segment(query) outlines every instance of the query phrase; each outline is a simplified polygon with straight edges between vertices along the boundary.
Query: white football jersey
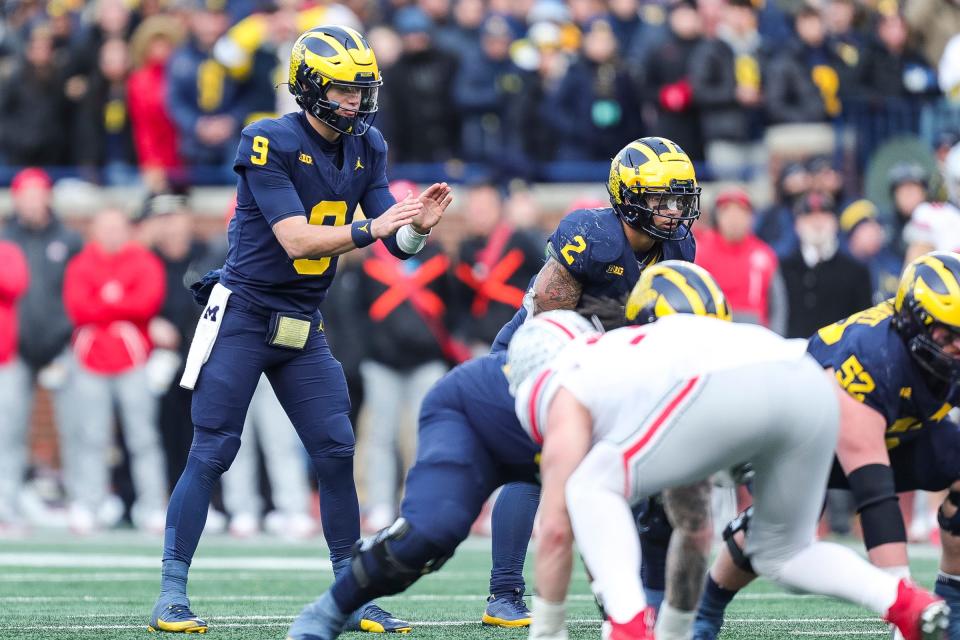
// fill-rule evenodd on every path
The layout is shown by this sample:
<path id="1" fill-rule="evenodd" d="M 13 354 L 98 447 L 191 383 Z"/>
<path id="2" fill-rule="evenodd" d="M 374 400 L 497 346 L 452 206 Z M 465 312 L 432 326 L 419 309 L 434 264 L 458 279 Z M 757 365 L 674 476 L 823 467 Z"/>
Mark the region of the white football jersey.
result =
<path id="1" fill-rule="evenodd" d="M 951 203 L 932 203 L 926 202 L 921 204 L 914 210 L 910 220 L 904 229 L 904 239 L 908 244 L 919 243 L 932 246 L 933 250 L 956 252 L 960 251 L 960 210 Z"/>
<path id="2" fill-rule="evenodd" d="M 559 355 L 549 368 L 522 384 L 517 394 L 516 407 L 518 416 L 527 433 L 537 442 L 542 442 L 549 404 L 559 387 L 567 389 L 588 409 L 593 419 L 594 442 L 601 440 L 620 441 L 633 434 L 657 412 L 665 410 L 693 379 L 717 371 L 766 362 L 790 362 L 803 360 L 806 349 L 806 340 L 788 340 L 758 325 L 732 323 L 700 316 L 680 314 L 665 317 L 649 325 L 623 328 L 602 335 L 579 339 Z M 751 391 L 745 388 L 744 397 Z"/>

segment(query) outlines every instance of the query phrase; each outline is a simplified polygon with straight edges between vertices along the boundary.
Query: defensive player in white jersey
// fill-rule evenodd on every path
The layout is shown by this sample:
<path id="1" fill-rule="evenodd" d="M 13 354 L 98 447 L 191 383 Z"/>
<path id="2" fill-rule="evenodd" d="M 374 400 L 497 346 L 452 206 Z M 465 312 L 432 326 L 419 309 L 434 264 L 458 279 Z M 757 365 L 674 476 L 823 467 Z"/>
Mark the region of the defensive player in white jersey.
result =
<path id="1" fill-rule="evenodd" d="M 909 263 L 916 258 L 932 251 L 960 252 L 960 144 L 956 144 L 947 154 L 942 171 L 948 197 L 948 202 L 925 202 L 916 207 L 904 229 L 904 239 L 907 245 L 905 263 Z"/>
<path id="2" fill-rule="evenodd" d="M 531 636 L 562 639 L 566 633 L 555 606 L 562 606 L 570 580 L 574 535 L 610 624 L 607 634 L 614 640 L 653 640 L 654 634 L 639 575 L 640 551 L 630 506 L 661 491 L 669 517 L 699 509 L 702 521 L 709 522 L 709 502 L 703 499 L 710 475 L 751 465 L 755 513 L 745 546 L 757 572 L 792 589 L 844 598 L 881 614 L 910 640 L 942 638 L 949 610 L 943 602 L 909 581 L 878 570 L 845 546 L 813 541 L 836 442 L 839 418 L 838 386 L 805 351 L 805 342 L 786 340 L 759 326 L 730 324 L 727 303 L 709 273 L 692 265 L 668 261 L 645 270 L 627 302 L 625 315 L 638 325 L 576 339 L 551 360 L 558 325 L 583 321 L 571 312 L 557 310 L 530 320 L 518 330 L 508 349 L 509 377 L 516 386 L 517 415 L 532 438 L 543 442 L 541 524 L 535 571 L 539 599 L 548 604 L 535 609 Z M 690 627 L 658 632 L 658 639 L 689 637 Z M 702 546 L 688 549 L 702 568 L 706 557 Z M 648 362 L 659 363 L 652 375 Z"/>

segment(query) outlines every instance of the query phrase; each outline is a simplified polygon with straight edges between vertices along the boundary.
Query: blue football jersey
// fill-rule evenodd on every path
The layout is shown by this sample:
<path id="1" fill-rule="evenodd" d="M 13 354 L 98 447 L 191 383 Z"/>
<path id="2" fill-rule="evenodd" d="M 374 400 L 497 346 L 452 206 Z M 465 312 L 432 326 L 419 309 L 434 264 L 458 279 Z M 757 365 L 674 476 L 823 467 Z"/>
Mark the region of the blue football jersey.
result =
<path id="1" fill-rule="evenodd" d="M 546 253 L 564 266 L 583 287 L 583 294 L 596 297 L 623 298 L 632 290 L 645 266 L 666 260 L 694 261 L 696 249 L 693 233 L 680 240 L 668 240 L 656 243 L 647 254 L 636 254 L 629 243 L 619 218 L 611 208 L 578 209 L 564 217 L 548 240 Z M 514 332 L 526 320 L 527 310 L 522 307 L 497 336 L 493 350 L 505 349 Z"/>
<path id="2" fill-rule="evenodd" d="M 525 432 L 516 416 L 514 398 L 509 392 L 509 387 L 504 371 L 506 364 L 506 352 L 502 351 L 477 358 L 460 365 L 449 373 L 447 382 L 459 388 L 460 397 L 464 399 L 462 410 L 471 425 L 499 463 L 511 465 L 521 465 L 534 463 L 541 448 Z"/>
<path id="3" fill-rule="evenodd" d="M 840 385 L 848 394 L 879 412 L 887 422 L 886 438 L 888 450 L 915 438 L 925 429 L 936 425 L 944 419 L 956 400 L 947 396 L 947 391 L 935 392 L 929 386 L 892 322 L 894 311 L 892 301 L 888 300 L 821 329 L 809 340 L 808 351 L 824 368 L 832 368 Z"/>
<path id="4" fill-rule="evenodd" d="M 334 226 L 350 224 L 359 203 L 368 217 L 376 217 L 394 202 L 389 193 L 386 175 L 386 143 L 377 129 L 371 128 L 363 137 L 343 136 L 337 144 L 331 144 L 312 128 L 302 111 L 277 118 L 257 121 L 243 130 L 234 167 L 238 177 L 236 213 L 228 228 L 229 249 L 220 282 L 250 303 L 267 309 L 311 314 L 324 298 L 336 271 L 338 257 L 291 260 L 273 233 L 272 225 L 290 216 L 305 216 L 310 224 Z M 333 160 L 341 153 L 342 165 L 339 169 Z"/>

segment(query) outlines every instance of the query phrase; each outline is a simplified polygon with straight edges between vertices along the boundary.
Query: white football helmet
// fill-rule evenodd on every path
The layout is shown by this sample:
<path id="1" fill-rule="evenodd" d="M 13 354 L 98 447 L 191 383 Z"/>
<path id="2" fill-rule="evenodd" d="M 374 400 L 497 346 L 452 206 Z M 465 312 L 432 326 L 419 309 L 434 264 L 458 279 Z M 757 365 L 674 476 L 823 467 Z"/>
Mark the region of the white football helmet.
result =
<path id="1" fill-rule="evenodd" d="M 511 394 L 515 395 L 518 388 L 523 381 L 537 373 L 568 345 L 580 336 L 598 334 L 597 330 L 590 321 L 573 311 L 567 310 L 554 310 L 545 312 L 527 320 L 515 333 L 508 346 L 507 373 Z"/>

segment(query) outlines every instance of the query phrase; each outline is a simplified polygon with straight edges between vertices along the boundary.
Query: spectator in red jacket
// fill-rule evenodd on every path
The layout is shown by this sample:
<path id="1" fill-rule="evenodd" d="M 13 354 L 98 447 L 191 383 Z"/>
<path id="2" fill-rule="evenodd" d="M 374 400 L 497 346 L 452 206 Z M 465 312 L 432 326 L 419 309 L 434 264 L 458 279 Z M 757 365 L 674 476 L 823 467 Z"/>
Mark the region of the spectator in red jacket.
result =
<path id="1" fill-rule="evenodd" d="M 145 248 L 133 242 L 131 222 L 124 213 L 115 209 L 106 209 L 97 214 L 92 223 L 88 245 L 67 265 L 64 286 L 65 308 L 75 327 L 72 345 L 77 365 L 72 386 L 87 465 L 78 478 L 90 496 L 104 500 L 108 498 L 108 468 L 104 452 L 108 450 L 112 435 L 113 406 L 119 407 L 125 442 L 131 457 L 131 471 L 136 497 L 132 513 L 135 527 L 160 534 L 164 530 L 167 487 L 165 462 L 157 428 L 157 399 L 150 390 L 144 366 L 153 347 L 147 334 L 149 322 L 160 310 L 165 294 L 165 274 L 161 261 Z"/>
<path id="2" fill-rule="evenodd" d="M 697 244 L 696 262 L 712 273 L 727 296 L 736 321 L 760 324 L 782 334 L 786 328 L 787 313 L 785 288 L 779 270 L 777 257 L 771 248 L 752 232 L 755 217 L 753 205 L 747 193 L 737 187 L 723 190 L 718 196 L 714 209 L 714 228 L 700 226 L 696 232 Z"/>
<path id="3" fill-rule="evenodd" d="M 16 427 L 26 419 L 5 419 L 25 411 L 26 407 L 14 391 L 23 387 L 26 370 L 17 358 L 17 324 L 16 305 L 19 298 L 25 293 L 28 283 L 28 269 L 26 259 L 19 247 L 11 242 L 0 240 L 0 263 L 3 267 L 0 271 L 0 532 L 17 526 L 19 520 L 16 510 L 17 497 L 23 480 L 27 459 L 27 444 L 24 431 Z"/>
<path id="4" fill-rule="evenodd" d="M 129 76 L 127 88 L 128 108 L 131 120 L 134 143 L 140 167 L 147 185 L 153 193 L 163 191 L 168 185 L 168 176 L 181 166 L 178 150 L 177 130 L 168 112 L 165 101 L 167 80 L 166 63 L 175 48 L 183 38 L 182 28 L 174 18 L 167 16 L 153 16 L 144 21 L 134 33 L 131 42 L 131 51 L 135 69 Z"/>

